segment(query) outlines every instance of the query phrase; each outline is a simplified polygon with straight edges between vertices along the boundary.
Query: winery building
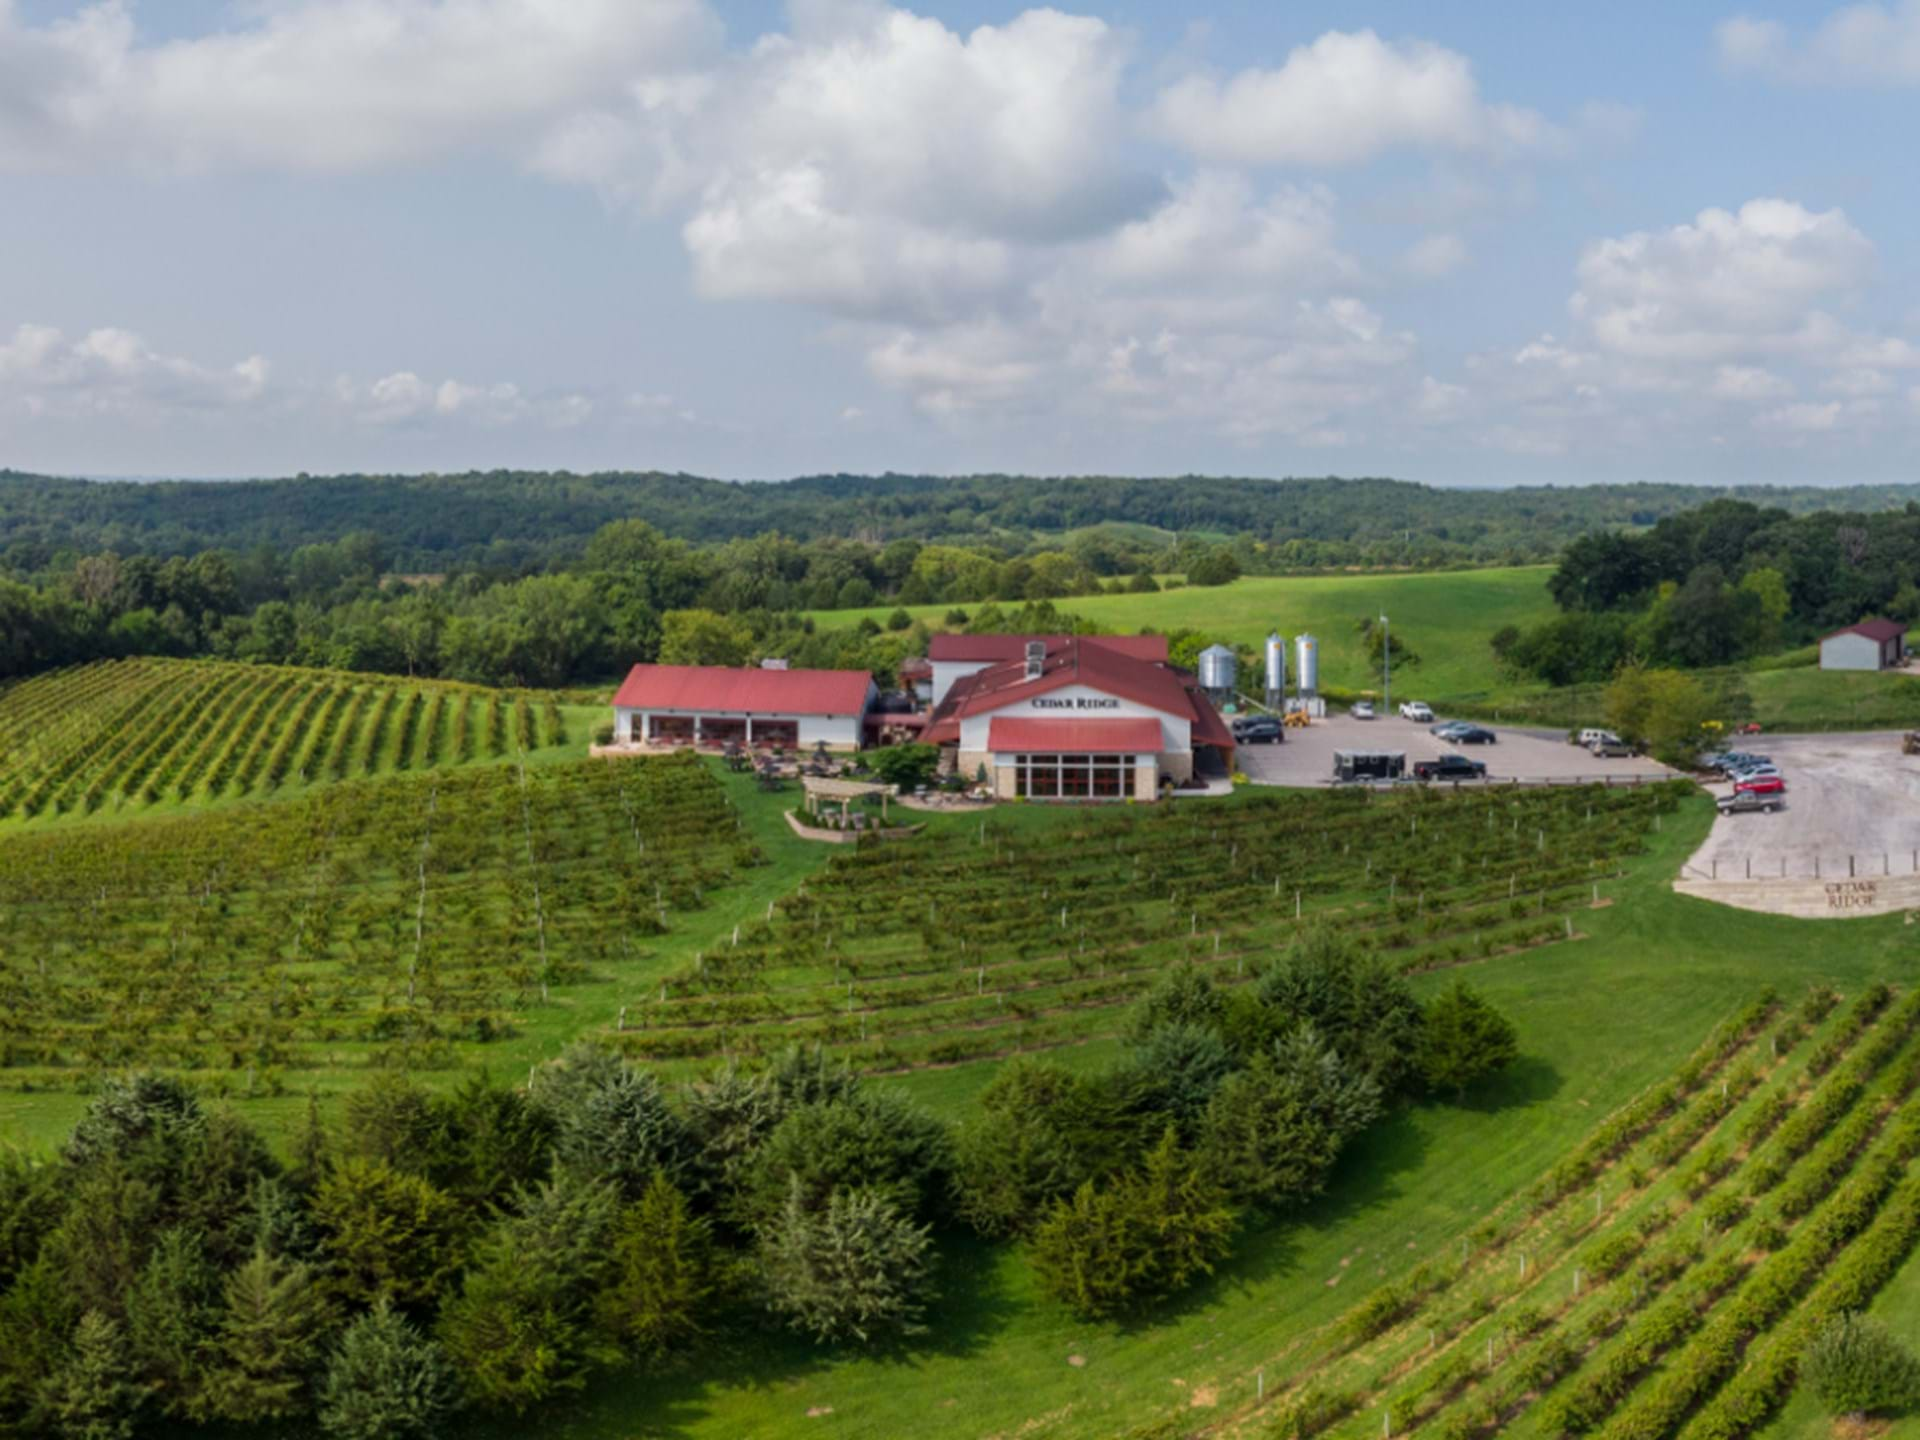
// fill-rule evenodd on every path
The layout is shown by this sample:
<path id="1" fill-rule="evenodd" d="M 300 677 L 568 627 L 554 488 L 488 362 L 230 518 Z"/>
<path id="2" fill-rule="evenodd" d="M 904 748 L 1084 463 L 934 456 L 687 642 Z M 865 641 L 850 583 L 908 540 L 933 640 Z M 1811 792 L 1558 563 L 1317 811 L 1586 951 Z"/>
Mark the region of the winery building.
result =
<path id="1" fill-rule="evenodd" d="M 936 702 L 923 738 L 947 750 L 956 769 L 970 780 L 984 771 L 995 794 L 1003 798 L 1085 800 L 1156 799 L 1163 780 L 1181 785 L 1193 779 L 1231 775 L 1234 743 L 1230 730 L 1193 679 L 1167 663 L 1164 637 L 935 637 L 930 649 Z M 993 652 L 978 644 L 941 646 L 946 641 L 993 641 Z"/>
<path id="2" fill-rule="evenodd" d="M 721 746 L 731 742 L 764 747 L 778 745 L 796 749 L 856 750 L 864 739 L 868 717 L 879 695 L 870 673 L 854 671 L 637 664 L 614 695 L 615 742 L 622 745 Z"/>

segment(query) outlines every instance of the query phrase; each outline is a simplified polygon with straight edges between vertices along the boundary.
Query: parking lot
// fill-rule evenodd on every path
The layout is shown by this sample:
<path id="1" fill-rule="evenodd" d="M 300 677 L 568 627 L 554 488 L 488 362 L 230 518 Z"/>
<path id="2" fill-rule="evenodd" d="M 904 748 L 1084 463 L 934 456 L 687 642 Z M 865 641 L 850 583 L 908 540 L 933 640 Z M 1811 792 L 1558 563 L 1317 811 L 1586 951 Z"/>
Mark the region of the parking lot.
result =
<path id="1" fill-rule="evenodd" d="M 1405 752 L 1409 773 L 1416 762 L 1455 753 L 1486 763 L 1489 779 L 1558 782 L 1609 780 L 1616 783 L 1670 776 L 1670 769 L 1643 757 L 1601 759 L 1559 736 L 1487 726 L 1498 735 L 1497 743 L 1453 747 L 1431 735 L 1427 724 L 1407 721 L 1394 714 L 1363 722 L 1340 712 L 1302 729 L 1288 729 L 1285 744 L 1247 744 L 1237 748 L 1238 763 L 1255 783 L 1294 787 L 1320 786 L 1332 782 L 1336 750 L 1384 750 Z"/>
<path id="2" fill-rule="evenodd" d="M 1822 881 L 1912 875 L 1920 868 L 1920 757 L 1902 756 L 1899 733 L 1871 733 L 1757 737 L 1742 748 L 1768 755 L 1782 772 L 1787 786 L 1780 811 L 1720 816 L 1706 841 L 1687 863 L 1686 875 L 1697 879 L 1817 879 Z M 1728 793 L 1729 785 L 1708 786 L 1716 795 Z"/>

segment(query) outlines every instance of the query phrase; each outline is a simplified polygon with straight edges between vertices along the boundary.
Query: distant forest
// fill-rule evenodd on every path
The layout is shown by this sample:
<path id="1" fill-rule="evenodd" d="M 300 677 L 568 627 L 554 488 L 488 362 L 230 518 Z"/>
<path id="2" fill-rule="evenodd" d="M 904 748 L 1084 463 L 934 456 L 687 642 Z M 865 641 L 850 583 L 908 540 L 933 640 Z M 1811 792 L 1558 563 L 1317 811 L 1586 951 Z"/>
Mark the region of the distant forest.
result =
<path id="1" fill-rule="evenodd" d="M 1445 489 L 1386 479 L 1286 479 L 841 475 L 742 483 L 663 473 L 486 472 L 454 475 L 301 477 L 242 481 L 100 482 L 42 477 L 0 469 L 0 567 L 19 575 L 49 569 L 64 556 L 108 552 L 166 557 L 270 547 L 283 553 L 360 532 L 379 534 L 401 572 L 436 572 L 463 566 L 525 570 L 570 564 L 602 525 L 641 517 L 671 538 L 706 544 L 775 532 L 795 540 L 848 539 L 880 544 L 900 539 L 1022 552 L 1091 526 L 1135 526 L 1259 542 L 1270 551 L 1263 569 L 1477 565 L 1551 560 L 1572 540 L 1597 528 L 1647 527 L 1713 497 L 1730 496 L 1799 514 L 1824 509 L 1877 513 L 1920 499 L 1920 486 L 1703 489 L 1669 484 L 1493 490 Z"/>

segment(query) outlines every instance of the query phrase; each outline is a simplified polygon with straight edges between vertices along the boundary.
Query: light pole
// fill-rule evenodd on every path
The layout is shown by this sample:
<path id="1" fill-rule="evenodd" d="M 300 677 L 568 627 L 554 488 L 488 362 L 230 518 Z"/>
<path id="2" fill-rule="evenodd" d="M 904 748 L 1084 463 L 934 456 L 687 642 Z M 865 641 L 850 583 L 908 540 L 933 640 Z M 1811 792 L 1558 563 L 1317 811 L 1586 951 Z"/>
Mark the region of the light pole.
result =
<path id="1" fill-rule="evenodd" d="M 1379 618 L 1383 634 L 1383 710 L 1391 711 L 1390 650 L 1390 629 L 1388 619 L 1383 613 Z"/>

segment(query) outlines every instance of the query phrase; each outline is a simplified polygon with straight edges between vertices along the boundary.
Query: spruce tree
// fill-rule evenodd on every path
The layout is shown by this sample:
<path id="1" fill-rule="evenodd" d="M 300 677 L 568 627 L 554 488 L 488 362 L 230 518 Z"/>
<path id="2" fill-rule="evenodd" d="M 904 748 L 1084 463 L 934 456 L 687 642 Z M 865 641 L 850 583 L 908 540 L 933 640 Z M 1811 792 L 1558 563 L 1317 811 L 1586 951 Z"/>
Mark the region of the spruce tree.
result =
<path id="1" fill-rule="evenodd" d="M 1416 1060 L 1422 1077 L 1431 1089 L 1462 1093 L 1472 1084 L 1512 1062 L 1518 1055 L 1517 1033 L 1510 1021 L 1463 982 L 1458 980 L 1429 1005 Z"/>
<path id="2" fill-rule="evenodd" d="M 227 1276 L 224 1288 L 225 1311 L 214 1346 L 216 1357 L 205 1382 L 203 1404 L 207 1417 L 240 1424 L 286 1419 L 306 1410 L 309 1387 L 320 1366 L 335 1314 L 311 1266 L 277 1256 L 263 1247 Z"/>
<path id="3" fill-rule="evenodd" d="M 98 1311 L 88 1311 L 81 1317 L 63 1365 L 47 1380 L 41 1405 L 57 1433 L 69 1440 L 124 1440 L 133 1435 L 136 1419 L 147 1397 L 147 1388 L 130 1377 L 130 1358 L 123 1329 L 116 1321 Z"/>
<path id="4" fill-rule="evenodd" d="M 324 1431 L 340 1440 L 407 1440 L 444 1433 L 444 1422 L 457 1406 L 459 1394 L 455 1371 L 438 1345 L 423 1336 L 383 1299 L 346 1329 L 332 1356 L 320 1389 L 319 1419 Z"/>
<path id="5" fill-rule="evenodd" d="M 717 1262 L 708 1223 L 693 1212 L 686 1198 L 662 1176 L 657 1176 L 640 1199 L 622 1213 L 614 1235 L 611 1271 L 595 1299 L 595 1316 L 601 1330 L 637 1359 L 657 1360 L 692 1343 L 704 1333 L 703 1319 L 718 1290 Z"/>

